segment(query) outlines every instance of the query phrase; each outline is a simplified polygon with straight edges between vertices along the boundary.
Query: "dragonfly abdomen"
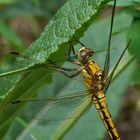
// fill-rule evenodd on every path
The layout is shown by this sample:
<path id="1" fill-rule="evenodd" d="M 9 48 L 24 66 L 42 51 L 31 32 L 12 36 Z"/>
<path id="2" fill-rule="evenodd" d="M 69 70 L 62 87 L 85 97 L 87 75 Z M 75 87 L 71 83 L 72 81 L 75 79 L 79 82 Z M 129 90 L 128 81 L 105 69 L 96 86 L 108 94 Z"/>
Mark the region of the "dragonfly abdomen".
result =
<path id="1" fill-rule="evenodd" d="M 100 116 L 104 123 L 104 125 L 106 128 L 108 132 L 108 133 L 112 140 L 120 140 L 120 138 L 118 134 L 117 130 L 112 118 L 108 109 L 105 96 L 103 92 L 99 92 L 94 96 L 93 97 L 93 102 L 95 106 L 98 111 Z"/>

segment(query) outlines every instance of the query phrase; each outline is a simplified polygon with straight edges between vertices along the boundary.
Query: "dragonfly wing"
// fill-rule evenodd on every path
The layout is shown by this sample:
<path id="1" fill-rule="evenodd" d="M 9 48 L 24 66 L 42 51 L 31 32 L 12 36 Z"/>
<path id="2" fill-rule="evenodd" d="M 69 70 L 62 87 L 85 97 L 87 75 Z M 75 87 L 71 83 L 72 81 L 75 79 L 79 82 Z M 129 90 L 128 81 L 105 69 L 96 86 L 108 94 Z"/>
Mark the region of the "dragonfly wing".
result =
<path id="1" fill-rule="evenodd" d="M 44 76 L 44 80 L 45 82 L 49 80 L 50 80 L 48 84 L 45 83 L 45 85 L 43 89 L 46 90 L 41 93 L 45 96 L 48 95 L 52 96 L 56 96 L 61 93 L 61 95 L 71 95 L 69 94 L 75 95 L 75 91 L 77 94 L 77 92 L 81 92 L 82 90 L 82 93 L 86 90 L 86 88 L 84 80 L 82 76 L 81 75 L 77 76 L 79 77 L 69 78 L 62 74 L 57 71 L 54 72 L 51 78 L 50 73 L 47 70 L 46 74 L 48 72 L 49 74 L 47 74 Z M 87 92 L 84 92 L 84 94 L 85 93 Z"/>
<path id="2" fill-rule="evenodd" d="M 91 104 L 91 96 L 86 94 L 82 94 L 84 95 L 75 96 L 65 97 L 63 99 L 63 97 L 55 99 L 42 99 L 44 100 L 37 99 L 37 100 L 35 99 L 31 101 L 31 100 L 19 102 L 19 103 L 12 104 L 12 106 L 17 106 L 23 104 L 23 105 L 26 104 L 26 108 L 24 109 L 23 114 L 24 114 L 26 119 L 29 120 L 35 119 L 36 120 L 45 122 L 62 121 L 68 119 L 72 119 L 76 118 L 76 115 L 72 115 L 73 111 L 76 109 L 78 113 L 87 109 Z"/>

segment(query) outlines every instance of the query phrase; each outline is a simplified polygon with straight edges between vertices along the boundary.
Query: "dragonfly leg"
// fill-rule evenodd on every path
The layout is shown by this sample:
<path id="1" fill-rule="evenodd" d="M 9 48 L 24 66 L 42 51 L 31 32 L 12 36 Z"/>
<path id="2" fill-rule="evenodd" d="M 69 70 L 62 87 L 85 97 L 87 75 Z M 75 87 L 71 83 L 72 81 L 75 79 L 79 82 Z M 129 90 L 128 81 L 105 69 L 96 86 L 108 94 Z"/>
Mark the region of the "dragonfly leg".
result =
<path id="1" fill-rule="evenodd" d="M 67 61 L 71 62 L 72 61 L 76 59 L 77 59 L 77 54 L 76 56 L 75 50 L 73 45 L 71 45 L 70 44 L 69 49 L 70 50 L 66 51 L 66 57 Z M 71 57 L 71 53 L 72 51 L 73 55 Z"/>
<path id="2" fill-rule="evenodd" d="M 59 71 L 66 76 L 66 77 L 71 78 L 78 76 L 81 72 L 82 69 L 80 68 L 71 68 L 61 67 L 56 64 L 50 60 L 48 60 L 50 64 L 50 67 L 57 69 Z M 66 72 L 74 72 L 76 73 L 69 74 Z"/>
<path id="3" fill-rule="evenodd" d="M 66 76 L 66 77 L 71 78 L 78 76 L 81 72 L 80 69 L 78 72 L 71 74 L 69 74 L 64 71 L 59 70 L 60 72 Z"/>
<path id="4" fill-rule="evenodd" d="M 69 48 L 68 53 L 66 51 L 66 55 L 69 61 L 70 58 L 71 60 L 71 51 L 73 54 L 73 58 L 74 56 L 76 60 L 77 58 L 77 54 L 75 52 L 74 45 L 73 47 L 72 42 L 70 42 L 70 44 Z M 84 44 L 74 37 L 74 40 L 80 44 L 81 46 L 86 47 Z"/>
<path id="5" fill-rule="evenodd" d="M 77 53 L 76 55 L 74 47 L 75 46 L 71 45 L 70 44 L 69 49 L 70 50 L 66 51 L 66 60 L 71 63 L 74 64 L 81 66 L 81 65 L 77 59 Z M 72 56 L 71 54 L 72 52 Z"/>
<path id="6" fill-rule="evenodd" d="M 77 53 L 76 55 L 74 47 L 70 42 L 70 45 L 68 51 L 66 51 L 66 60 L 71 63 L 74 64 L 80 65 L 79 61 L 77 59 Z"/>
<path id="7" fill-rule="evenodd" d="M 75 41 L 79 43 L 82 47 L 86 47 L 86 45 L 82 43 L 82 42 L 75 38 Z"/>

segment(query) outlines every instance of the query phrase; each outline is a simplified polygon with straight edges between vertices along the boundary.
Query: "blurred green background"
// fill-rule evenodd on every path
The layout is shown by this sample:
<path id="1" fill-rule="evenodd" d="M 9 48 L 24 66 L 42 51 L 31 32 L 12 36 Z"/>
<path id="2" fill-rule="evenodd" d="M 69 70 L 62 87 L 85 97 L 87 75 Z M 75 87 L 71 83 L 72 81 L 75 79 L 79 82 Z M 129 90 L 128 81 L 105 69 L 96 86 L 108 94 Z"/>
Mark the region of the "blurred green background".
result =
<path id="1" fill-rule="evenodd" d="M 9 52 L 17 52 L 20 54 L 35 40 L 36 40 L 48 22 L 62 5 L 67 1 L 65 0 L 30 0 L 26 1 L 20 0 L 6 0 L 4 1 L 0 0 L 0 72 L 6 71 L 9 69 L 16 59 L 16 55 L 9 55 Z M 112 84 L 108 92 L 107 96 L 107 100 L 109 100 L 109 109 L 111 110 L 113 118 L 116 118 L 116 124 L 122 140 L 133 140 L 131 139 L 139 140 L 140 138 L 140 78 L 140 70 L 139 59 L 138 54 L 132 65 L 126 68 L 123 72 Z M 138 52 L 140 44 L 140 0 L 118 0 L 117 3 L 116 18 L 114 24 L 111 55 L 111 69 L 116 62 L 124 48 L 126 44 L 126 40 L 132 39 L 133 41 L 129 49 L 129 53 L 133 56 Z M 69 140 L 77 138 L 78 139 L 92 139 L 99 140 L 104 139 L 109 140 L 108 135 L 104 136 L 105 132 L 104 127 L 94 107 L 86 114 L 85 120 L 83 116 L 74 127 L 63 139 Z M 110 21 L 111 7 L 112 3 L 110 3 L 102 12 L 98 18 L 94 22 L 85 33 L 83 37 L 80 40 L 87 46 L 92 48 L 93 47 L 95 51 L 101 50 L 102 48 L 106 48 L 107 44 L 108 36 L 108 30 L 110 26 Z M 28 130 L 27 123 L 22 120 L 18 118 L 13 124 L 10 129 L 5 136 L 4 140 L 12 140 L 16 139 L 20 140 L 31 139 L 44 140 L 50 137 L 51 133 L 56 129 L 55 126 L 51 126 L 51 128 L 46 128 L 46 125 L 40 125 L 36 126 L 35 130 Z M 49 85 L 44 85 L 40 88 L 38 92 L 40 97 L 46 93 L 50 93 L 50 95 L 56 95 L 57 88 L 60 88 L 59 92 L 62 94 L 69 91 L 70 94 L 73 90 L 75 93 L 75 88 L 79 86 L 74 87 L 73 81 L 69 89 L 63 87 L 66 83 L 66 79 L 62 78 L 61 85 L 58 77 L 58 79 L 54 76 L 53 82 Z M 105 52 L 99 53 L 95 56 L 96 61 L 103 66 L 105 54 Z M 123 61 L 125 62 L 129 56 L 127 53 Z M 72 81 L 67 81 L 69 85 L 69 83 Z"/>

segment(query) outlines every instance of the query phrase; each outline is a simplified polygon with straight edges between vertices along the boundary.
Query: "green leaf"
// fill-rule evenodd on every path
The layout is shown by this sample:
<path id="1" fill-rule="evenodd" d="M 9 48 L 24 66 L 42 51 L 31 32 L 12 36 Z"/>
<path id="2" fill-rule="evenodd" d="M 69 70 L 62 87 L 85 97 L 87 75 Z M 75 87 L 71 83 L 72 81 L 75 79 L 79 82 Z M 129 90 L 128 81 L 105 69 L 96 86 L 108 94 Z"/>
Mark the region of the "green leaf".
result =
<path id="1" fill-rule="evenodd" d="M 137 64 L 134 71 L 132 78 L 131 84 L 134 85 L 139 83 L 140 81 L 140 66 Z"/>
<path id="2" fill-rule="evenodd" d="M 54 121 L 55 125 L 51 126 L 48 124 L 39 124 L 34 127 L 30 130 L 28 126 L 20 135 L 22 139 L 30 139 L 30 135 L 32 134 L 32 129 L 38 130 L 42 136 L 43 134 L 46 139 L 62 139 L 63 135 L 65 140 L 70 140 L 76 138 L 82 140 L 88 139 L 89 140 L 99 140 L 103 139 L 104 135 L 105 135 L 106 131 L 97 111 L 94 107 L 89 110 L 82 116 L 81 115 L 86 110 L 83 108 L 87 106 L 82 106 L 83 110 L 76 108 L 72 114 L 73 115 L 77 115 L 77 118 L 73 120 L 67 120 L 61 124 L 58 125 L 58 121 Z M 132 62 L 132 58 L 130 55 L 126 54 L 119 67 L 116 74 L 118 77 L 112 83 L 107 93 L 107 100 L 110 112 L 114 120 L 117 116 L 120 106 L 121 102 L 122 95 L 123 97 L 125 87 L 127 86 L 130 81 L 130 77 L 133 72 L 133 65 L 127 66 Z M 92 48 L 95 52 L 98 50 L 105 49 L 107 46 L 108 36 L 109 32 L 110 22 L 109 18 L 103 20 L 99 20 L 93 23 L 90 27 L 85 33 L 85 34 L 80 40 L 88 47 Z M 115 26 L 113 32 L 118 32 L 120 33 L 113 36 L 112 44 L 112 48 L 115 48 L 111 52 L 111 69 L 117 63 L 118 58 L 126 45 L 126 37 L 127 33 L 124 29 L 128 28 L 131 24 L 132 18 L 126 14 L 122 13 L 122 14 L 118 15 L 115 21 Z M 64 77 L 61 78 L 54 75 L 53 82 L 49 84 L 45 84 L 39 91 L 40 95 L 52 96 L 57 94 L 66 95 L 69 93 L 75 94 L 80 87 L 79 91 L 83 91 L 80 86 L 82 81 L 68 80 L 68 84 Z M 105 56 L 105 52 L 94 55 L 94 60 L 103 67 Z M 33 126 L 35 119 L 28 125 Z M 14 133 L 15 129 L 13 129 L 12 134 Z M 44 77 L 44 81 L 48 79 Z M 26 115 L 27 108 L 25 108 Z M 16 140 L 16 137 L 12 138 Z M 71 128 L 70 132 L 68 130 Z M 35 135 L 36 139 L 38 137 Z M 119 127 L 119 124 L 116 126 Z M 121 30 L 122 28 L 122 32 L 120 32 Z M 81 118 L 78 120 L 76 119 Z M 77 47 L 80 45 L 76 46 Z"/>
<path id="3" fill-rule="evenodd" d="M 140 3 L 140 0 L 133 0 L 136 2 Z"/>
<path id="4" fill-rule="evenodd" d="M 109 0 L 92 1 L 90 0 L 81 1 L 77 0 L 69 0 L 56 14 L 53 19 L 49 22 L 47 26 L 38 39 L 25 51 L 21 57 L 19 57 L 15 64 L 12 68 L 12 71 L 17 70 L 21 71 L 35 69 L 31 72 L 29 72 L 24 75 L 19 74 L 6 76 L 7 77 L 1 77 L 0 82 L 1 86 L 0 91 L 1 99 L 0 112 L 1 110 L 0 117 L 0 139 L 4 136 L 10 126 L 11 122 L 13 119 L 15 114 L 18 107 L 16 109 L 6 108 L 6 105 L 10 103 L 18 98 L 22 96 L 23 97 L 28 98 L 36 94 L 38 89 L 43 85 L 51 81 L 48 77 L 48 73 L 46 73 L 46 67 L 44 64 L 46 63 L 46 59 L 48 59 L 52 53 L 54 53 L 51 57 L 53 58 L 57 56 L 58 58 L 62 56 L 62 51 L 64 55 L 64 47 L 69 46 L 69 42 L 75 35 L 78 39 L 81 36 L 95 18 L 96 18 L 97 14 L 101 9 Z M 36 67 L 41 67 L 35 70 Z M 59 51 L 56 53 L 54 52 Z"/>
<path id="5" fill-rule="evenodd" d="M 132 42 L 130 45 L 131 45 L 129 49 L 129 51 L 132 55 L 136 54 L 137 59 L 140 59 L 139 55 L 140 49 L 140 41 L 139 43 L 140 38 L 138 34 L 139 34 L 140 30 L 140 18 L 134 18 L 128 33 L 128 37 L 126 37 L 130 40 L 131 38 Z M 135 70 L 133 74 L 131 84 L 134 84 L 132 85 L 139 83 L 140 79 L 140 68 L 138 64 L 137 64 L 135 68 Z"/>
<path id="6" fill-rule="evenodd" d="M 131 6 L 135 5 L 135 0 L 126 0 L 128 1 L 124 0 L 117 0 L 117 6 Z M 112 4 L 113 6 L 113 2 L 109 2 Z"/>
<path id="7" fill-rule="evenodd" d="M 139 55 L 138 53 L 140 50 L 140 46 L 139 48 L 140 44 L 140 40 L 139 42 L 140 38 L 140 36 L 138 35 L 140 32 L 140 27 L 139 29 L 140 25 L 140 18 L 134 18 L 131 26 L 129 29 L 128 36 L 127 38 L 129 39 L 127 40 L 131 40 L 131 43 L 129 48 L 129 52 L 134 55 L 134 54 L 138 54 L 137 55 L 139 59 Z"/>
<path id="8" fill-rule="evenodd" d="M 140 16 L 140 11 L 136 9 L 132 8 L 129 8 L 125 10 L 126 13 L 134 17 L 135 18 L 139 18 Z"/>
<path id="9" fill-rule="evenodd" d="M 8 40 L 13 46 L 14 47 L 15 47 L 18 52 L 22 51 L 21 52 L 25 49 L 24 48 L 23 46 L 24 46 L 22 41 L 18 35 L 17 34 L 17 33 L 12 30 L 6 23 L 0 22 L 0 34 Z"/>
<path id="10" fill-rule="evenodd" d="M 2 19 L 6 19 L 18 17 L 22 16 L 26 17 L 35 16 L 33 17 L 37 16 L 49 19 L 54 15 L 59 7 L 65 2 L 67 1 L 65 0 L 50 0 L 52 1 L 48 0 L 40 0 L 42 1 L 34 0 L 30 0 L 26 1 L 20 0 L 13 0 L 12 3 L 13 4 L 5 5 L 0 9 L 0 18 Z"/>
<path id="11" fill-rule="evenodd" d="M 0 18 L 3 19 L 8 19 L 17 17 L 22 16 L 29 16 L 27 17 L 35 15 L 41 15 L 41 11 L 38 9 L 37 8 L 32 0 L 25 1 L 19 0 L 15 0 L 11 2 L 13 3 L 8 5 L 3 6 L 0 10 Z"/>
<path id="12" fill-rule="evenodd" d="M 3 0 L 5 1 L 1 0 L 0 0 L 0 4 L 9 4 L 13 2 L 13 0 Z"/>

